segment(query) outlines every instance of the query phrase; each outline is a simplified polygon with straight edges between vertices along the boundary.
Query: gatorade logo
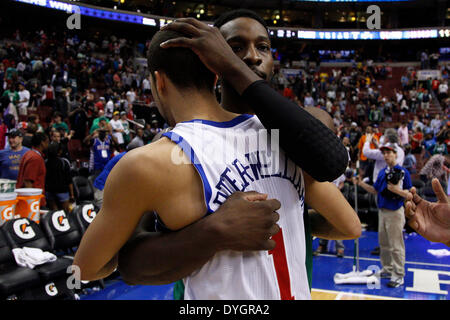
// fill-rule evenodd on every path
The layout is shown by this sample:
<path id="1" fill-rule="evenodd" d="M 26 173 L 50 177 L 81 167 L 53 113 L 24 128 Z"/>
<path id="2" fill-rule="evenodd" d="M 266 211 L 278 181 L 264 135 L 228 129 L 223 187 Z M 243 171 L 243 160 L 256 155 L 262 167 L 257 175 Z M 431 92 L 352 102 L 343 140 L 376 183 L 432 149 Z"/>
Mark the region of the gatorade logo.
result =
<path id="1" fill-rule="evenodd" d="M 28 217 L 32 220 L 35 221 L 39 221 L 40 213 L 40 200 L 36 200 L 38 201 L 33 201 L 30 205 L 30 210 L 31 212 Z"/>
<path id="2" fill-rule="evenodd" d="M 16 235 L 21 238 L 26 240 L 34 238 L 36 235 L 34 231 L 30 225 L 28 220 L 26 219 L 19 219 L 15 221 L 13 225 L 13 229 Z"/>
<path id="3" fill-rule="evenodd" d="M 61 210 L 54 213 L 53 212 L 52 218 L 52 222 L 55 229 L 61 232 L 65 232 L 69 230 L 70 229 L 70 225 L 68 220 L 63 210 Z"/>
<path id="4" fill-rule="evenodd" d="M 58 291 L 54 283 L 52 283 L 54 282 L 50 283 L 46 285 L 45 284 L 45 289 L 46 293 L 50 296 L 56 296 L 58 293 Z"/>
<path id="5" fill-rule="evenodd" d="M 96 215 L 96 212 L 93 204 L 91 204 L 83 206 L 82 211 L 82 215 L 85 221 L 86 221 L 90 224 L 94 219 Z"/>
<path id="6" fill-rule="evenodd" d="M 6 207 L 1 213 L 1 219 L 7 221 L 5 220 L 9 220 L 13 219 L 14 215 L 14 208 L 12 207 Z"/>

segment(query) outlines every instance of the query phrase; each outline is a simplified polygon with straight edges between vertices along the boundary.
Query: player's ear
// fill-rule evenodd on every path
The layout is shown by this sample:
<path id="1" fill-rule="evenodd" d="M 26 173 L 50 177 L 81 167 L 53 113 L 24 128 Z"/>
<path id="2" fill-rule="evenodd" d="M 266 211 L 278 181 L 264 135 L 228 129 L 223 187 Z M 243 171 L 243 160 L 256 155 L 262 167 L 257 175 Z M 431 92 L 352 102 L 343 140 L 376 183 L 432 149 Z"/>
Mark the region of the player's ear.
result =
<path id="1" fill-rule="evenodd" d="M 166 89 L 167 85 L 166 80 L 167 82 L 167 76 L 163 73 L 161 73 L 157 71 L 154 72 L 155 82 L 155 88 L 156 88 L 159 95 L 161 96 Z"/>

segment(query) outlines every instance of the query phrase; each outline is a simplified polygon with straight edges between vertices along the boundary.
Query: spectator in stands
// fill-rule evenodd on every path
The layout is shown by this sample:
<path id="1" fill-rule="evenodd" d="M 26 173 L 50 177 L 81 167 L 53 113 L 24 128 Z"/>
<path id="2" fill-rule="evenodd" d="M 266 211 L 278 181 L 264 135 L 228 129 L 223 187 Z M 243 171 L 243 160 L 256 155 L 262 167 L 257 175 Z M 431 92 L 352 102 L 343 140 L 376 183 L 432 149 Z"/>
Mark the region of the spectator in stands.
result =
<path id="1" fill-rule="evenodd" d="M 54 142 L 59 144 L 60 151 L 59 156 L 64 158 L 68 160 L 69 161 L 71 160 L 68 149 L 68 144 L 70 140 L 71 140 L 74 133 L 74 131 L 72 131 L 68 136 L 67 133 L 62 129 L 58 129 L 60 130 L 55 130 L 51 132 L 50 137 L 50 142 Z"/>
<path id="2" fill-rule="evenodd" d="M 151 121 L 151 124 L 150 133 L 154 135 L 158 134 L 162 129 L 160 128 L 159 121 L 155 119 Z"/>
<path id="3" fill-rule="evenodd" d="M 37 109 L 37 107 L 41 105 L 42 92 L 42 88 L 39 86 L 39 82 L 37 81 L 33 81 L 35 82 L 32 82 L 30 90 L 30 102 L 29 107 L 30 105 L 31 109 Z"/>
<path id="4" fill-rule="evenodd" d="M 127 117 L 127 113 L 125 111 L 121 111 L 120 114 L 120 120 L 124 129 L 123 135 L 124 141 L 124 145 L 127 146 L 130 142 L 131 138 L 130 137 L 130 125 Z"/>
<path id="5" fill-rule="evenodd" d="M 438 91 L 440 83 L 438 79 L 436 78 L 435 77 L 432 81 L 431 85 L 431 89 L 437 97 L 438 94 Z"/>
<path id="6" fill-rule="evenodd" d="M 436 114 L 434 119 L 432 120 L 431 121 L 430 125 L 434 135 L 436 136 L 439 132 L 441 130 L 442 124 L 442 120 L 440 118 L 440 114 Z"/>
<path id="7" fill-rule="evenodd" d="M 420 179 L 426 183 L 429 182 L 434 178 L 437 178 L 441 183 L 443 185 L 447 186 L 448 176 L 448 170 L 446 157 L 440 154 L 436 154 L 431 157 L 425 164 L 420 171 Z"/>
<path id="8" fill-rule="evenodd" d="M 52 107 L 55 111 L 55 92 L 54 88 L 51 83 L 51 80 L 47 80 L 46 84 L 42 87 L 42 95 L 43 99 L 42 103 L 43 105 Z"/>
<path id="9" fill-rule="evenodd" d="M 446 155 L 448 154 L 447 150 L 447 146 L 445 142 L 445 138 L 444 136 L 441 136 L 437 137 L 435 146 L 434 146 L 432 154 L 435 155 L 437 154 Z"/>
<path id="10" fill-rule="evenodd" d="M 31 123 L 35 124 L 37 128 L 36 131 L 37 132 L 44 132 L 44 130 L 41 124 L 40 123 L 40 119 L 38 115 L 34 114 L 33 114 L 28 117 L 28 126 Z"/>
<path id="11" fill-rule="evenodd" d="M 426 89 L 425 89 L 422 96 L 421 109 L 425 112 L 427 112 L 430 106 L 431 96 L 429 93 L 430 92 Z"/>
<path id="12" fill-rule="evenodd" d="M 6 115 L 8 115 L 9 114 L 13 116 L 16 122 L 18 122 L 19 121 L 17 109 L 17 105 L 20 99 L 18 92 L 15 90 L 15 86 L 11 83 L 9 83 L 6 90 L 3 93 L 2 97 L 7 98 L 9 99 L 5 99 L 5 103 L 1 103 L 7 106 L 2 106 L 6 109 L 4 113 Z"/>
<path id="13" fill-rule="evenodd" d="M 366 107 L 362 101 L 358 101 L 358 102 L 356 106 L 357 118 L 357 122 L 361 124 L 366 120 Z"/>
<path id="14" fill-rule="evenodd" d="M 381 120 L 382 120 L 381 111 L 379 108 L 378 109 L 374 103 L 371 107 L 371 109 L 369 115 L 369 121 L 370 121 L 372 126 L 374 125 L 378 125 Z"/>
<path id="15" fill-rule="evenodd" d="M 421 69 L 427 69 L 429 66 L 429 60 L 428 53 L 425 51 L 424 50 L 421 54 L 420 58 L 421 62 Z"/>
<path id="16" fill-rule="evenodd" d="M 405 148 L 405 159 L 403 163 L 403 167 L 407 169 L 411 175 L 416 173 L 417 162 L 416 158 L 413 153 L 412 155 L 412 150 L 410 145 L 406 145 Z"/>
<path id="17" fill-rule="evenodd" d="M 32 140 L 34 135 L 37 131 L 38 126 L 34 123 L 28 123 L 26 130 L 25 128 L 25 133 L 24 135 L 22 145 L 30 149 L 32 148 Z"/>
<path id="18" fill-rule="evenodd" d="M 409 131 L 406 122 L 402 122 L 400 126 L 397 131 L 400 145 L 403 146 L 409 143 Z"/>
<path id="19" fill-rule="evenodd" d="M 95 130 L 99 129 L 99 122 L 103 120 L 107 123 L 109 123 L 110 120 L 105 116 L 105 112 L 103 110 L 99 110 L 98 113 L 98 117 L 93 120 L 91 128 L 89 133 L 92 134 Z"/>
<path id="20" fill-rule="evenodd" d="M 112 126 L 113 136 L 116 140 L 117 144 L 120 146 L 121 150 L 125 149 L 123 133 L 125 131 L 123 127 L 122 122 L 120 119 L 120 115 L 119 111 L 114 111 L 112 120 L 110 122 L 111 128 Z"/>
<path id="21" fill-rule="evenodd" d="M 19 129 L 12 129 L 8 134 L 9 149 L 0 150 L 0 178 L 5 179 L 13 180 L 17 180 L 18 175 L 19 171 L 19 165 L 22 157 L 29 149 L 29 148 L 22 146 L 23 134 Z"/>
<path id="22" fill-rule="evenodd" d="M 411 125 L 411 129 L 414 133 L 416 129 L 418 126 L 421 130 L 422 133 L 423 131 L 424 124 L 420 121 L 418 116 L 416 115 L 415 114 L 412 122 Z"/>
<path id="23" fill-rule="evenodd" d="M 443 81 L 439 86 L 438 93 L 438 98 L 440 102 L 441 102 L 448 97 L 448 83 L 447 81 Z"/>
<path id="24" fill-rule="evenodd" d="M 107 103 L 106 103 L 104 115 L 109 119 L 111 119 L 112 118 L 115 107 L 115 102 L 117 98 L 112 96 L 111 96 Z"/>
<path id="25" fill-rule="evenodd" d="M 94 131 L 93 134 L 89 135 L 85 138 L 84 142 L 89 144 L 91 149 L 90 154 L 89 170 L 91 175 L 97 176 L 103 169 L 111 157 L 112 151 L 113 140 L 108 129 L 101 128 Z M 100 123 L 104 121 L 103 119 Z"/>
<path id="26" fill-rule="evenodd" d="M 131 148 L 141 147 L 145 145 L 144 140 L 144 129 L 140 127 L 139 126 L 136 130 L 136 135 L 127 146 L 127 150 Z"/>
<path id="27" fill-rule="evenodd" d="M 359 167 L 360 171 L 359 174 L 363 176 L 368 176 L 369 174 L 369 167 L 370 163 L 368 158 L 364 155 L 363 151 L 363 147 L 368 136 L 372 137 L 373 130 L 371 126 L 367 126 L 365 132 L 366 133 L 360 137 L 357 148 L 359 151 Z M 371 142 L 370 147 L 370 148 L 375 149 L 375 145 Z"/>
<path id="28" fill-rule="evenodd" d="M 314 99 L 312 98 L 310 93 L 308 92 L 307 92 L 305 97 L 304 100 L 304 107 L 310 106 L 314 106 Z"/>
<path id="29" fill-rule="evenodd" d="M 18 176 L 16 186 L 16 188 L 38 188 L 43 190 L 43 194 L 45 194 L 45 184 L 46 170 L 44 158 L 44 153 L 48 150 L 49 141 L 48 136 L 44 133 L 35 133 L 32 139 L 32 149 L 26 152 L 23 156 L 20 163 Z M 41 198 L 41 207 L 46 204 L 45 198 Z"/>
<path id="30" fill-rule="evenodd" d="M 69 133 L 69 128 L 67 124 L 63 121 L 62 120 L 62 114 L 58 112 L 56 112 L 53 117 L 52 124 L 51 122 L 51 127 L 57 129 L 58 131 L 61 127 L 66 133 Z"/>
<path id="31" fill-rule="evenodd" d="M 70 201 L 74 202 L 74 197 L 73 186 L 70 171 L 70 163 L 66 158 L 62 157 L 63 149 L 61 144 L 53 140 L 49 145 L 47 154 L 48 156 L 45 162 L 46 167 L 45 188 L 45 194 L 49 209 L 52 210 L 58 210 L 63 209 L 66 213 L 70 213 Z M 56 133 L 60 133 L 57 130 Z"/>
<path id="32" fill-rule="evenodd" d="M 17 107 L 19 116 L 19 121 L 26 121 L 27 119 L 28 109 L 30 98 L 30 92 L 25 88 L 25 84 L 21 81 L 19 84 L 19 92 L 18 90 L 19 99 L 17 103 Z"/>
<path id="33" fill-rule="evenodd" d="M 413 128 L 414 133 L 411 137 L 411 146 L 410 144 L 412 154 L 420 154 L 422 151 L 422 149 L 423 135 L 421 127 L 418 125 L 414 127 Z"/>
<path id="34" fill-rule="evenodd" d="M 424 159 L 428 159 L 432 154 L 435 146 L 436 144 L 436 139 L 431 132 L 427 134 L 425 134 L 425 137 L 423 143 L 423 147 L 425 151 L 424 156 L 423 154 Z"/>

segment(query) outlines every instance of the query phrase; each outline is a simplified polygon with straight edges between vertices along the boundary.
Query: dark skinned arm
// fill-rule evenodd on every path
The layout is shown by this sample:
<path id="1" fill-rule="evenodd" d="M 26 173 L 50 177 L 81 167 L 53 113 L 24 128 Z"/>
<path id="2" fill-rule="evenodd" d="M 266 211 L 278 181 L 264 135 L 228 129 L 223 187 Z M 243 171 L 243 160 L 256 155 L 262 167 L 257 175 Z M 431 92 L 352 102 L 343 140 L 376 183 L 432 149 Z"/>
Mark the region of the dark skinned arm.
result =
<path id="1" fill-rule="evenodd" d="M 279 201 L 273 199 L 265 200 L 268 195 L 252 192 L 236 192 L 227 199 L 221 207 L 212 214 L 176 232 L 162 233 L 150 232 L 146 231 L 152 228 L 151 218 L 147 214 L 142 218 L 134 235 L 119 252 L 118 269 L 124 281 L 130 284 L 138 284 L 157 285 L 174 282 L 190 274 L 203 265 L 218 252 L 224 250 L 249 251 L 254 250 L 270 250 L 274 248 L 275 242 L 269 238 L 278 232 L 279 228 L 276 223 L 280 217 L 275 211 L 281 207 Z"/>

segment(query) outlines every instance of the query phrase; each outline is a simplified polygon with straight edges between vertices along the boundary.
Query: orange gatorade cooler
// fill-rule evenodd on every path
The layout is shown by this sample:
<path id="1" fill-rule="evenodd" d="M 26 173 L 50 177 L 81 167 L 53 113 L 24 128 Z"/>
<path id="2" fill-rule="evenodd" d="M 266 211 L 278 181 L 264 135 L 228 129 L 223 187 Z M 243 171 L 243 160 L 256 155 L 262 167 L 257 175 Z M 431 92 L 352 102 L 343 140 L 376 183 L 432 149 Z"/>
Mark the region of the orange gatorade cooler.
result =
<path id="1" fill-rule="evenodd" d="M 12 192 L 10 193 L 0 193 L 0 226 L 2 226 L 5 222 L 9 220 L 14 219 L 16 206 L 17 202 L 18 202 L 17 197 L 17 193 Z"/>
<path id="2" fill-rule="evenodd" d="M 18 200 L 16 208 L 16 214 L 23 218 L 27 218 L 38 223 L 40 219 L 40 201 L 43 196 L 42 193 L 42 189 L 34 188 L 23 188 L 19 189 L 14 189 L 17 194 L 17 200 Z"/>

